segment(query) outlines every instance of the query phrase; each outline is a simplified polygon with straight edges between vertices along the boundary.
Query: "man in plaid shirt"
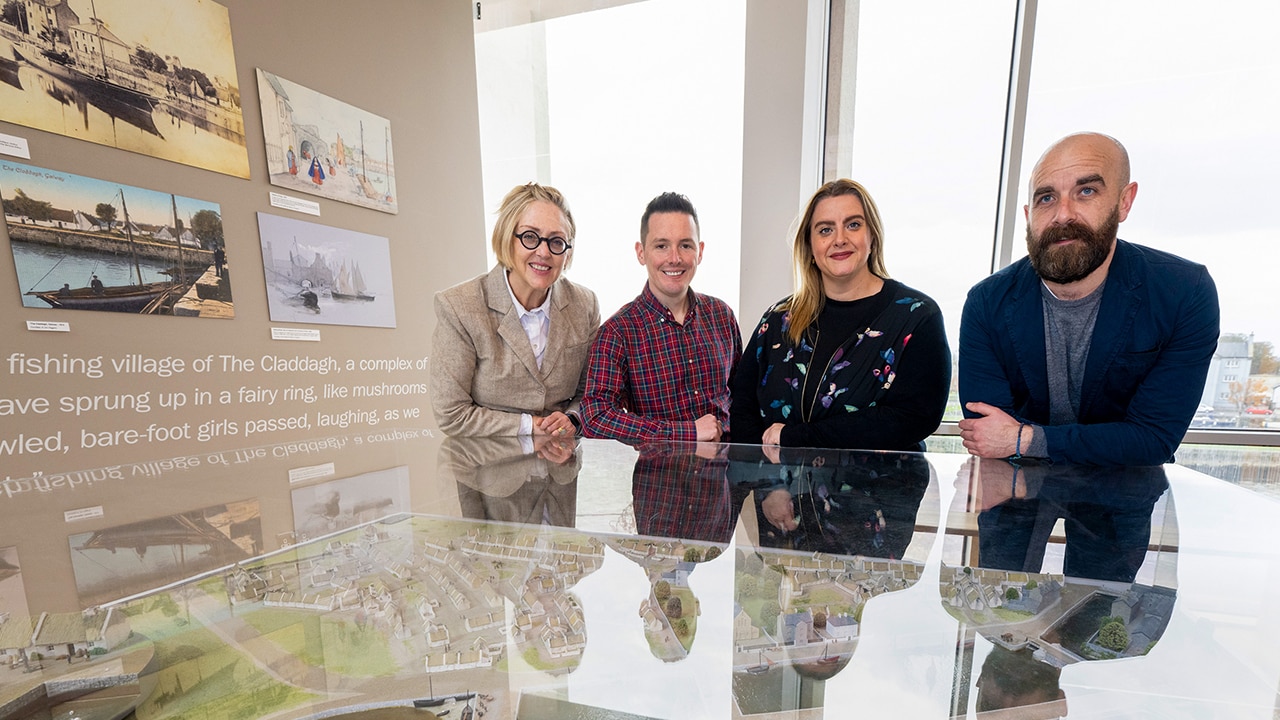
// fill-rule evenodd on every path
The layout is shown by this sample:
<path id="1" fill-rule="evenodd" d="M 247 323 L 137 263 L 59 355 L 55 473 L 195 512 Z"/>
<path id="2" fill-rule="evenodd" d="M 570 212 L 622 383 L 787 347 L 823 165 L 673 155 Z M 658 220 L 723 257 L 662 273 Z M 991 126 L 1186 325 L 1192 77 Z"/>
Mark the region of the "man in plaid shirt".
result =
<path id="1" fill-rule="evenodd" d="M 728 442 L 729 383 L 742 350 L 739 326 L 731 309 L 718 298 L 693 292 L 690 286 L 703 253 L 696 210 L 686 196 L 669 192 L 652 199 L 641 218 L 641 240 L 636 243 L 637 259 L 647 268 L 648 280 L 641 294 L 602 325 L 589 355 L 587 384 L 581 408 L 584 435 L 590 437 L 611 438 L 634 444 L 658 440 Z"/>

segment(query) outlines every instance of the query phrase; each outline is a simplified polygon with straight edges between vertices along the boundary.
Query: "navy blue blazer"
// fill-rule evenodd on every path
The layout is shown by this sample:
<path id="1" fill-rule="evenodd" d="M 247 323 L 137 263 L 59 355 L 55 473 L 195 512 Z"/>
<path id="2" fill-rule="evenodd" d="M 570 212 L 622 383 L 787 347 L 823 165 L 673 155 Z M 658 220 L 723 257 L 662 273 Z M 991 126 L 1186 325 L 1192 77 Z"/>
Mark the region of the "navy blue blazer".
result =
<path id="1" fill-rule="evenodd" d="M 959 357 L 959 390 L 961 403 L 981 401 L 999 407 L 1018 419 L 1042 426 L 1051 461 L 1101 465 L 1154 465 L 1170 461 L 1200 402 L 1209 365 L 1219 337 L 1219 309 L 1216 288 L 1205 267 L 1159 250 L 1117 240 L 1088 354 L 1077 424 L 1051 426 L 1044 328 L 1040 279 L 1026 257 L 981 281 L 970 290 L 962 316 Z"/>

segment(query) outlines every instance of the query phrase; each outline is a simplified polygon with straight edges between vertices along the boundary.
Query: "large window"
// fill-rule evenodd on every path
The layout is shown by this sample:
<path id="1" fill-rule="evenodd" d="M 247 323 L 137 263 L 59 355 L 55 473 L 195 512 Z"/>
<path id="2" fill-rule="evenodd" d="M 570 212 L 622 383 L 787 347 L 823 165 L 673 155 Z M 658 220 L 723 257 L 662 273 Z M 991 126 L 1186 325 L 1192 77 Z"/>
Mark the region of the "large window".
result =
<path id="1" fill-rule="evenodd" d="M 1166 250 L 1207 265 L 1217 284 L 1222 311 L 1222 335 L 1193 428 L 1214 431 L 1196 440 L 1269 442 L 1247 433 L 1280 429 L 1280 317 L 1269 298 L 1280 220 L 1271 209 L 1280 184 L 1280 58 L 1274 30 L 1280 26 L 1280 6 L 1265 0 L 1241 0 L 1208 6 L 1198 2 L 1157 0 L 1066 2 L 1028 0 L 958 6 L 942 2 L 905 5 L 888 0 L 834 0 L 835 13 L 855 16 L 854 33 L 833 34 L 832 57 L 856 57 L 856 84 L 843 83 L 831 102 L 854 102 L 852 139 L 839 138 L 842 163 L 851 157 L 848 173 L 866 181 L 882 207 L 888 231 L 887 255 L 894 275 L 934 296 L 943 305 L 954 349 L 964 291 L 990 270 L 1025 255 L 1023 207 L 1031 168 L 1050 142 L 1073 131 L 1096 130 L 1118 137 L 1129 149 L 1139 193 L 1120 237 Z M 1012 191 L 1002 186 L 1001 162 L 1014 167 Z M 1017 207 L 998 219 L 1002 197 Z M 954 397 L 947 419 L 957 418 Z"/>
<path id="2" fill-rule="evenodd" d="M 685 193 L 698 209 L 705 256 L 693 285 L 696 290 L 721 297 L 737 310 L 743 131 L 744 4 L 735 0 L 649 0 L 477 33 L 476 47 L 486 208 L 493 212 L 509 188 L 533 180 L 554 185 L 567 195 L 579 230 L 573 265 L 567 276 L 597 292 L 603 318 L 639 294 L 647 277 L 634 252 L 644 205 L 665 190 Z"/>
<path id="3" fill-rule="evenodd" d="M 937 3 L 926 13 L 915 3 L 880 0 L 859 3 L 852 157 L 847 174 L 867 187 L 881 209 L 886 235 L 885 256 L 890 275 L 934 298 L 943 309 L 953 356 L 958 346 L 960 312 L 968 289 L 990 271 L 1000 173 L 1000 164 L 1015 8 L 1013 0 L 982 3 Z M 954 392 L 945 419 L 958 420 L 961 412 Z"/>
<path id="4" fill-rule="evenodd" d="M 1280 318 L 1269 295 L 1279 257 L 1280 218 L 1274 211 L 1280 179 L 1280 43 L 1276 42 L 1280 5 L 1264 0 L 1207 4 L 1189 1 L 1147 0 L 1113 3 L 1094 0 L 1074 3 L 1040 2 L 1036 21 L 1022 178 L 1027 178 L 1041 150 L 1059 136 L 1079 130 L 1097 130 L 1119 138 L 1130 151 L 1133 179 L 1140 185 L 1133 209 L 1119 233 L 1123 238 L 1172 252 L 1208 266 L 1220 297 L 1223 335 L 1193 427 L 1280 430 L 1280 362 L 1275 357 L 1280 338 Z M 1027 202 L 1024 181 L 1018 205 Z"/>
<path id="5" fill-rule="evenodd" d="M 1030 169 L 1046 145 L 1066 133 L 1089 129 L 1113 134 L 1128 146 L 1140 191 L 1120 236 L 1207 264 L 1218 285 L 1224 330 L 1194 427 L 1196 441 L 1274 443 L 1270 430 L 1280 429 L 1280 316 L 1270 299 L 1280 218 L 1271 209 L 1280 178 L 1280 44 L 1274 41 L 1280 6 L 1268 0 L 1231 0 L 1211 5 L 1189 0 L 1134 0 L 1125 3 L 1016 0 L 972 3 L 830 0 L 826 109 L 822 172 L 766 188 L 772 194 L 794 193 L 799 205 L 825 176 L 850 176 L 866 184 L 884 212 L 888 268 L 894 276 L 932 296 L 942 305 L 954 351 L 965 291 L 986 274 L 1025 254 L 1023 206 Z M 739 236 L 747 230 L 786 237 L 782 227 L 744 228 L 743 165 L 774 148 L 744 146 L 744 66 L 744 35 L 753 4 L 735 0 L 582 0 L 576 14 L 530 20 L 478 33 L 476 39 L 487 206 L 492 210 L 509 187 L 533 179 L 561 186 L 578 214 L 581 241 L 571 276 L 596 288 L 606 315 L 638 293 L 645 277 L 632 252 L 643 203 L 662 190 L 688 193 L 701 212 L 708 253 L 694 286 L 727 299 L 749 326 L 760 307 L 738 308 L 738 267 L 749 268 L 742 291 L 781 267 L 752 265 L 757 255 L 740 255 Z M 772 111 L 779 119 L 795 109 L 792 97 Z M 554 4 L 557 12 L 575 12 L 568 1 Z M 946 420 L 959 418 L 954 396 Z M 792 168 L 765 164 L 782 176 Z"/>

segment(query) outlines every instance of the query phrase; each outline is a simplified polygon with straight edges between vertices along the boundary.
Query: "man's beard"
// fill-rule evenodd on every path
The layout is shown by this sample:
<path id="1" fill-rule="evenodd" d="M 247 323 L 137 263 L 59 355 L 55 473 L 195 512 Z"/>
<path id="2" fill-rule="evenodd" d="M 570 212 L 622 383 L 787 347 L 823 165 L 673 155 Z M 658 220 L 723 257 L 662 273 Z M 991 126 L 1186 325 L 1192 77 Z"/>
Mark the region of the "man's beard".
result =
<path id="1" fill-rule="evenodd" d="M 1093 229 L 1082 223 L 1073 221 L 1063 225 L 1050 225 L 1036 239 L 1028 225 L 1027 232 L 1028 255 L 1033 268 L 1042 279 L 1059 284 L 1067 284 L 1081 280 L 1098 268 L 1106 259 L 1117 236 L 1119 221 L 1118 205 L 1098 229 Z M 1079 242 L 1059 247 L 1054 244 L 1064 239 L 1075 239 Z"/>

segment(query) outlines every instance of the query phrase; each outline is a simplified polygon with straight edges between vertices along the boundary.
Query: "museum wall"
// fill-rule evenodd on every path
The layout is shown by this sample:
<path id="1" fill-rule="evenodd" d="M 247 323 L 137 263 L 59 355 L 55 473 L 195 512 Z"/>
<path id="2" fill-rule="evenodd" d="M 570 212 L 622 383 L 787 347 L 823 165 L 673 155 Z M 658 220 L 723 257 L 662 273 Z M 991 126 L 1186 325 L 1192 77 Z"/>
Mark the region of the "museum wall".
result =
<path id="1" fill-rule="evenodd" d="M 217 204 L 222 223 L 232 317 L 177 317 L 22 306 L 23 288 L 11 252 L 0 252 L 0 292 L 5 328 L 0 335 L 0 547 L 14 546 L 29 568 L 38 558 L 47 575 L 65 579 L 30 589 L 32 608 L 66 611 L 78 605 L 67 557 L 69 537 L 152 517 L 186 512 L 239 493 L 260 512 L 260 552 L 286 545 L 296 525 L 290 493 L 311 482 L 405 467 L 414 509 L 436 495 L 433 420 L 426 392 L 435 292 L 485 270 L 484 206 L 482 202 L 471 5 L 461 0 L 384 0 L 368 5 L 330 0 L 226 0 L 248 169 L 247 179 L 76 138 L 90 122 L 102 126 L 101 115 L 21 63 L 2 65 L 8 92 L 25 92 L 61 103 L 61 133 L 0 121 L 1 146 L 26 143 L 30 159 L 1 154 L 0 195 L 14 197 L 11 178 L 42 173 L 88 177 L 119 185 Z M 356 145 L 394 145 L 395 213 L 270 184 L 258 69 L 389 122 L 391 137 L 342 137 L 343 151 L 331 144 L 315 158 L 348 177 Z M 363 253 L 384 237 L 391 291 L 378 293 L 376 323 L 329 324 L 325 296 L 312 322 L 296 292 L 281 309 L 271 307 L 273 286 L 260 235 L 259 213 L 335 229 Z M 153 12 L 188 1 L 115 3 L 97 0 L 107 28 L 128 26 L 110 13 Z M 156 123 L 166 142 L 197 129 L 172 116 Z M 318 206 L 319 216 L 272 206 L 272 193 Z M 305 248 L 314 227 L 286 223 L 284 231 Z M 170 31 L 192 45 L 205 29 L 177 24 Z M 113 119 L 106 133 L 123 137 L 136 131 Z M 394 302 L 393 327 L 387 327 L 387 306 Z"/>

